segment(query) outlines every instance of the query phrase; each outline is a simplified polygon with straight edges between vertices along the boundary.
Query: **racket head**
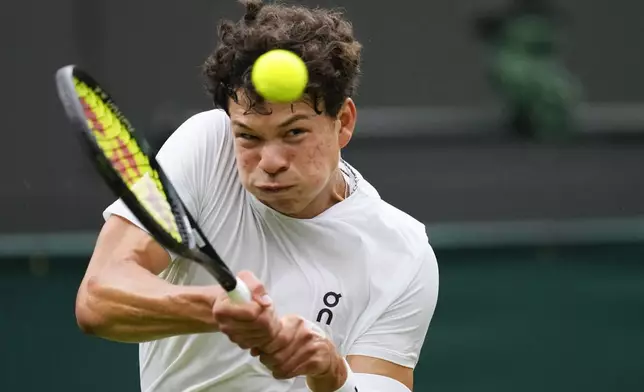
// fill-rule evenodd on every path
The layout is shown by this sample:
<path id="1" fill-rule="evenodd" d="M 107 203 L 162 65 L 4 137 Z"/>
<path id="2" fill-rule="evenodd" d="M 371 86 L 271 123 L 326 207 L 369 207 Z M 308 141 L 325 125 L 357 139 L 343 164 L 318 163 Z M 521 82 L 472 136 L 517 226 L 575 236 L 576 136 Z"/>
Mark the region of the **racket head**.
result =
<path id="1" fill-rule="evenodd" d="M 68 117 L 77 130 L 91 160 L 115 195 L 120 198 L 152 236 L 166 249 L 203 265 L 229 293 L 232 299 L 238 301 L 250 301 L 250 293 L 245 284 L 237 279 L 211 245 L 187 210 L 171 183 L 154 157 L 154 153 L 144 138 L 140 136 L 115 103 L 110 94 L 90 75 L 74 65 L 67 65 L 56 72 L 57 91 Z M 193 229 L 198 233 L 205 245 L 198 250 Z"/>
<path id="2" fill-rule="evenodd" d="M 110 94 L 89 75 L 74 65 L 69 65 L 58 70 L 56 74 L 56 82 L 58 94 L 68 117 L 76 129 L 92 161 L 110 188 L 124 203 L 156 240 L 169 250 L 183 255 L 196 246 L 188 215 L 176 192 L 155 159 L 152 150 L 143 138 L 138 137 L 135 130 L 114 102 Z"/>

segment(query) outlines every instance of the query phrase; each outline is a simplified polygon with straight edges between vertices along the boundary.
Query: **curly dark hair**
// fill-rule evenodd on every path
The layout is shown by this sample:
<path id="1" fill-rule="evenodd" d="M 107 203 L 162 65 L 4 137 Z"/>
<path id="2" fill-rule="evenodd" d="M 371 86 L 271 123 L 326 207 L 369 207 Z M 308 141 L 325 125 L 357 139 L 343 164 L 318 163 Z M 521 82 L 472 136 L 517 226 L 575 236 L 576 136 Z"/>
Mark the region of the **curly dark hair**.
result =
<path id="1" fill-rule="evenodd" d="M 352 24 L 344 18 L 341 11 L 316 8 L 312 9 L 297 5 L 267 4 L 257 0 L 240 0 L 246 9 L 245 15 L 237 22 L 227 20 L 222 22 L 218 30 L 220 43 L 203 65 L 202 71 L 206 79 L 206 87 L 212 98 L 216 107 L 221 108 L 228 112 L 229 99 L 239 102 L 236 92 L 240 89 L 247 95 L 250 103 L 248 110 L 257 110 L 262 106 L 263 100 L 253 87 L 250 77 L 250 71 L 256 59 L 265 52 L 274 49 L 284 49 L 289 50 L 300 56 L 306 64 L 309 72 L 309 81 L 305 92 L 317 114 L 337 115 L 346 98 L 351 97 L 355 94 L 360 74 L 360 64 L 361 44 L 354 38 Z"/>

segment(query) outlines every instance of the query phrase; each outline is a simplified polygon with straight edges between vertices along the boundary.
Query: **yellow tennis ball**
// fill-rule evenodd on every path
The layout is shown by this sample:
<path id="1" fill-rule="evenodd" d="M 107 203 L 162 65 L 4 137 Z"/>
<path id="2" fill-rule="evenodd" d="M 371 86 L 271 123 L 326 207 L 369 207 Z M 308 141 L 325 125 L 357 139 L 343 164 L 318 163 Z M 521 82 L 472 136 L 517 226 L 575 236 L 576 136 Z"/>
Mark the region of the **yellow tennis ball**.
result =
<path id="1" fill-rule="evenodd" d="M 257 59 L 252 68 L 251 75 L 251 80 L 256 90 L 265 100 L 280 103 L 286 103 L 295 101 L 301 98 L 308 83 L 308 71 L 305 63 L 299 56 L 292 52 L 280 49 L 274 49 L 263 54 Z"/>

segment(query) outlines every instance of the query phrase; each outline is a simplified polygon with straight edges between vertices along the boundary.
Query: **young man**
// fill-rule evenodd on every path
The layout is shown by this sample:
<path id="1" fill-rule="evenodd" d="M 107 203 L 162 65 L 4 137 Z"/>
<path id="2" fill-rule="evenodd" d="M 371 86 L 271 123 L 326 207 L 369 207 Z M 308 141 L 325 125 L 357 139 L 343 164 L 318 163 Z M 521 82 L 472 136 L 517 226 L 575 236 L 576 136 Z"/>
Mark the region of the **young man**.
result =
<path id="1" fill-rule="evenodd" d="M 146 391 L 278 392 L 283 391 L 366 391 L 405 392 L 413 389 L 413 372 L 437 301 L 438 275 L 436 260 L 422 224 L 383 201 L 373 187 L 339 155 L 352 137 L 356 121 L 356 108 L 352 99 L 359 75 L 360 45 L 353 36 L 351 25 L 338 12 L 247 2 L 245 15 L 240 22 L 224 22 L 220 29 L 220 45 L 204 64 L 204 72 L 217 109 L 201 113 L 187 120 L 165 143 L 157 158 L 213 245 L 251 289 L 254 301 L 241 305 L 232 304 L 213 278 L 198 265 L 170 254 L 141 229 L 140 224 L 119 200 L 104 211 L 105 223 L 78 293 L 76 312 L 79 325 L 85 332 L 116 341 L 140 343 L 141 390 Z M 258 56 L 274 47 L 292 50 L 304 59 L 311 75 L 305 98 L 292 104 L 274 104 L 260 100 L 251 85 L 248 71 Z"/>

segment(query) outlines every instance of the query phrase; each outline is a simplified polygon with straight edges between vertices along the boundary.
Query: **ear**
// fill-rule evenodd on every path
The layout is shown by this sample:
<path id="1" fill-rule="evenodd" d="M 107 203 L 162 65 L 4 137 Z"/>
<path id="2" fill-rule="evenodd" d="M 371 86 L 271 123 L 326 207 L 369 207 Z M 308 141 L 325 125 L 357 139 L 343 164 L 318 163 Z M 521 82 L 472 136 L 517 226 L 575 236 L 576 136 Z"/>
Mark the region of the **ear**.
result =
<path id="1" fill-rule="evenodd" d="M 344 148 L 350 141 L 354 131 L 357 118 L 357 110 L 355 104 L 351 98 L 347 98 L 341 108 L 339 112 L 336 120 L 340 125 L 338 136 L 338 140 L 340 148 Z"/>

